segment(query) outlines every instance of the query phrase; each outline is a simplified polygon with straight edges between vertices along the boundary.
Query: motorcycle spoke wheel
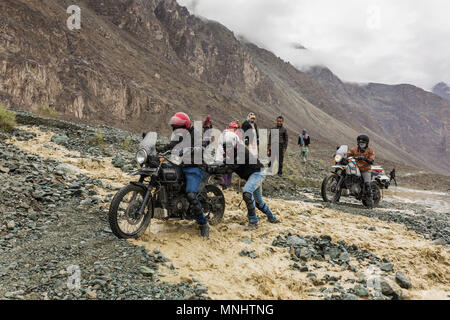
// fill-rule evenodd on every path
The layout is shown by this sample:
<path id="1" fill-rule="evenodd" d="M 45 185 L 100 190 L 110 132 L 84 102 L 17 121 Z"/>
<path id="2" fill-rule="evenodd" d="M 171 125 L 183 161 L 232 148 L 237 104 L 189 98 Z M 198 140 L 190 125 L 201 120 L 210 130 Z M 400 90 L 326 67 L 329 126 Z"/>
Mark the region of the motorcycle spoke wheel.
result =
<path id="1" fill-rule="evenodd" d="M 139 215 L 139 212 L 144 200 L 145 194 L 144 189 L 133 185 L 129 185 L 118 192 L 112 201 L 109 214 L 109 220 L 112 231 L 117 237 L 126 239 L 139 237 L 146 229 L 151 219 L 150 211 L 148 205 L 146 207 L 143 214 Z"/>

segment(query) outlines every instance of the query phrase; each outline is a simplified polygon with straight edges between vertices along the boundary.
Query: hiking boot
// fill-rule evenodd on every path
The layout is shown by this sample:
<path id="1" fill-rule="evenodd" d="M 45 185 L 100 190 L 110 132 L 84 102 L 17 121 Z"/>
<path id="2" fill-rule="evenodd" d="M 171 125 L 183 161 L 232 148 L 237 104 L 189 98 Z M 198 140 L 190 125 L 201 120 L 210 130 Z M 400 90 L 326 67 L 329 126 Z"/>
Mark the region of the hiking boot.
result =
<path id="1" fill-rule="evenodd" d="M 258 229 L 259 225 L 258 227 L 258 223 L 249 223 L 247 227 L 243 230 L 248 231 L 250 231 Z"/>
<path id="2" fill-rule="evenodd" d="M 269 221 L 269 223 L 273 224 L 277 224 L 281 223 L 281 221 L 275 217 L 273 218 L 275 219 L 271 219 L 267 220 Z"/>
<path id="3" fill-rule="evenodd" d="M 204 238 L 209 238 L 210 227 L 208 223 L 205 224 L 201 225 L 199 225 L 199 227 L 201 232 L 201 236 Z"/>

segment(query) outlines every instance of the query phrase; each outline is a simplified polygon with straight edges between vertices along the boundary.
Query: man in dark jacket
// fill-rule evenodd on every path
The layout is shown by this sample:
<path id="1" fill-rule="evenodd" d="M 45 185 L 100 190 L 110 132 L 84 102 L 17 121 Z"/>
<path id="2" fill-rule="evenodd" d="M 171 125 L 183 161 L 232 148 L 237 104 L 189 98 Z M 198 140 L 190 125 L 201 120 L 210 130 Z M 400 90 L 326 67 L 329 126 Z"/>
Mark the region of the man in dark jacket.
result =
<path id="1" fill-rule="evenodd" d="M 393 179 L 395 183 L 396 188 L 398 185 L 397 186 L 396 175 L 396 170 L 394 167 L 393 169 L 390 173 L 390 183 Z"/>
<path id="2" fill-rule="evenodd" d="M 285 127 L 283 126 L 284 122 L 284 118 L 280 115 L 277 119 L 277 125 L 274 129 L 278 130 L 278 146 L 272 146 L 272 137 L 271 133 L 269 137 L 268 152 L 268 153 L 269 158 L 272 154 L 272 150 L 274 150 L 274 148 L 278 148 L 279 153 L 278 154 L 279 156 L 278 163 L 279 161 L 278 176 L 282 177 L 283 171 L 283 166 L 284 158 L 288 145 L 289 138 L 288 137 L 288 133 Z M 272 159 L 273 162 L 276 159 Z"/>
<path id="3" fill-rule="evenodd" d="M 209 238 L 209 234 L 210 228 L 202 209 L 201 204 L 198 198 L 198 190 L 202 180 L 206 173 L 201 169 L 202 161 L 202 148 L 203 146 L 201 137 L 198 142 L 194 138 L 202 136 L 201 132 L 197 132 L 191 124 L 191 120 L 187 114 L 180 112 L 171 117 L 170 124 L 174 132 L 171 142 L 167 145 L 157 149 L 158 152 L 165 152 L 171 150 L 182 157 L 182 168 L 186 181 L 186 189 L 187 197 L 201 232 L 201 236 L 205 238 Z"/>
<path id="4" fill-rule="evenodd" d="M 258 156 L 259 148 L 259 135 L 258 128 L 256 122 L 256 115 L 253 113 L 249 113 L 249 114 L 246 121 L 242 124 L 242 130 L 244 134 L 244 143 L 255 156 Z"/>

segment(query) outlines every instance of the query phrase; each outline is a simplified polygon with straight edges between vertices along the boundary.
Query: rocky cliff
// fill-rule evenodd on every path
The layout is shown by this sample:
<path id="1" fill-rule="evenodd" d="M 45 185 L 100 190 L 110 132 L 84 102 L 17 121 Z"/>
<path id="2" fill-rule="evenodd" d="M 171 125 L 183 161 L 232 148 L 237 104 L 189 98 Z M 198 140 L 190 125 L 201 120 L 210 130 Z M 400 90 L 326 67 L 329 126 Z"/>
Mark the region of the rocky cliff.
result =
<path id="1" fill-rule="evenodd" d="M 448 124 L 450 104 L 435 96 L 410 87 L 374 85 L 363 87 L 344 83 L 326 68 L 315 68 L 306 74 L 267 51 L 236 37 L 232 32 L 218 23 L 191 15 L 187 9 L 178 5 L 175 0 L 108 0 L 104 1 L 80 0 L 82 29 L 71 31 L 66 27 L 67 7 L 73 3 L 65 0 L 31 1 L 18 0 L 0 2 L 0 102 L 8 106 L 34 111 L 42 105 L 51 107 L 66 118 L 77 121 L 103 123 L 137 131 L 153 129 L 167 135 L 167 120 L 174 111 L 187 111 L 195 120 L 202 120 L 209 113 L 219 128 L 232 120 L 245 118 L 249 111 L 257 113 L 260 127 L 272 127 L 278 114 L 286 116 L 286 125 L 292 136 L 307 127 L 318 143 L 330 146 L 340 143 L 354 143 L 355 136 L 362 131 L 372 134 L 377 153 L 396 162 L 406 162 L 444 172 L 450 164 L 448 158 L 443 160 L 439 150 L 448 150 L 446 135 Z M 420 150 L 419 156 L 411 156 L 411 150 Z"/>

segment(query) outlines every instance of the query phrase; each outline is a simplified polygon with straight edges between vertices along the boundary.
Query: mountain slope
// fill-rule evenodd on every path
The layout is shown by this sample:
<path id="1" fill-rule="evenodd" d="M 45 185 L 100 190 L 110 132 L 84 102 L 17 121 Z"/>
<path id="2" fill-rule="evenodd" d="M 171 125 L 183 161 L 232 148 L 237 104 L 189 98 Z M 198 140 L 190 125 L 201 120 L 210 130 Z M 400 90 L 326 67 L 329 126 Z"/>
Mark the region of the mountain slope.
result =
<path id="1" fill-rule="evenodd" d="M 440 82 L 434 86 L 432 90 L 434 94 L 435 94 L 447 100 L 450 100 L 450 88 L 446 83 L 442 82 Z"/>
<path id="2" fill-rule="evenodd" d="M 75 32 L 66 28 L 68 0 L 28 1 L 20 0 L 0 2 L 0 102 L 8 106 L 35 111 L 41 105 L 49 105 L 65 117 L 77 121 L 103 123 L 137 131 L 154 130 L 164 134 L 169 134 L 167 122 L 171 114 L 177 111 L 185 111 L 197 120 L 202 120 L 209 113 L 219 129 L 232 120 L 245 118 L 249 111 L 257 113 L 260 127 L 273 128 L 276 117 L 281 114 L 286 117 L 286 125 L 292 137 L 306 127 L 320 144 L 329 147 L 342 143 L 353 144 L 356 136 L 361 132 L 368 132 L 373 138 L 377 154 L 396 162 L 404 162 L 443 171 L 448 163 L 444 160 L 435 165 L 442 156 L 436 150 L 435 142 L 441 143 L 441 150 L 448 150 L 444 137 L 448 122 L 448 104 L 417 90 L 394 90 L 389 86 L 360 87 L 344 83 L 325 68 L 317 68 L 308 73 L 302 72 L 269 52 L 236 38 L 232 32 L 216 22 L 190 15 L 187 9 L 178 5 L 175 0 L 109 0 L 103 1 L 81 0 L 82 28 Z M 417 138 L 413 128 L 417 127 L 423 137 Z M 418 147 L 420 152 L 418 157 L 410 151 Z M 406 109 L 408 116 L 398 120 Z M 400 106 L 389 109 L 390 102 Z M 433 128 L 429 130 L 426 125 L 432 124 Z M 407 107 L 414 100 L 413 107 Z"/>

